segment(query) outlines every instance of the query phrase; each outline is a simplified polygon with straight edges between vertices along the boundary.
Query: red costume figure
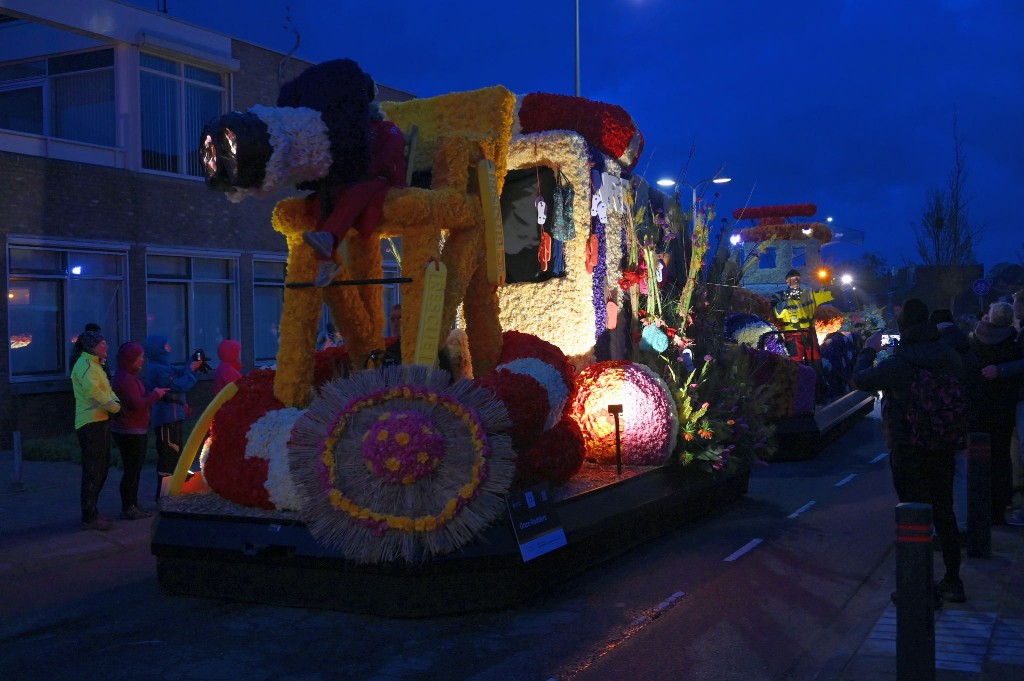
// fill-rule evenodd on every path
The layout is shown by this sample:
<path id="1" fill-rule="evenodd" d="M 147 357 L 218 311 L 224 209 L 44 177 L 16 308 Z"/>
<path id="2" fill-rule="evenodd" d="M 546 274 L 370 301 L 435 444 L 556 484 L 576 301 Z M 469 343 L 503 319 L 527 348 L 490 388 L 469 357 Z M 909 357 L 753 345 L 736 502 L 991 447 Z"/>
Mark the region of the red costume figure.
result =
<path id="1" fill-rule="evenodd" d="M 370 162 L 364 179 L 343 186 L 336 195 L 334 209 L 326 219 L 318 221 L 317 232 L 304 232 L 303 237 L 322 261 L 315 284 L 319 287 L 328 285 L 341 269 L 333 260 L 333 252 L 353 227 L 362 238 L 367 238 L 380 221 L 384 199 L 389 188 L 406 186 L 407 165 L 404 134 L 393 123 L 383 120 L 369 120 Z"/>

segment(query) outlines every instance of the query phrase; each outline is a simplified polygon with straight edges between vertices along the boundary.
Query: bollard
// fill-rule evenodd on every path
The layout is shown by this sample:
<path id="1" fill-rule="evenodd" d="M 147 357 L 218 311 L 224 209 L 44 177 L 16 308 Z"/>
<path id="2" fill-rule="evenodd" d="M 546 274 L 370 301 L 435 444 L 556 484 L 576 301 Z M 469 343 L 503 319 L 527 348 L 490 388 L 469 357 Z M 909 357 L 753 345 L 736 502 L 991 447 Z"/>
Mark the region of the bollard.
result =
<path id="1" fill-rule="evenodd" d="M 971 433 L 968 438 L 968 482 L 967 555 L 972 557 L 987 558 L 991 556 L 991 466 L 990 435 L 986 433 Z"/>
<path id="2" fill-rule="evenodd" d="M 14 478 L 11 486 L 14 491 L 22 491 L 24 488 L 23 475 L 23 456 L 21 438 L 21 434 L 19 430 L 15 430 L 12 435 L 14 471 Z"/>
<path id="3" fill-rule="evenodd" d="M 898 681 L 935 681 L 935 657 L 933 555 L 931 543 L 932 527 L 932 508 L 930 504 L 902 503 L 896 506 L 896 593 L 897 627 L 896 637 L 897 677 Z"/>

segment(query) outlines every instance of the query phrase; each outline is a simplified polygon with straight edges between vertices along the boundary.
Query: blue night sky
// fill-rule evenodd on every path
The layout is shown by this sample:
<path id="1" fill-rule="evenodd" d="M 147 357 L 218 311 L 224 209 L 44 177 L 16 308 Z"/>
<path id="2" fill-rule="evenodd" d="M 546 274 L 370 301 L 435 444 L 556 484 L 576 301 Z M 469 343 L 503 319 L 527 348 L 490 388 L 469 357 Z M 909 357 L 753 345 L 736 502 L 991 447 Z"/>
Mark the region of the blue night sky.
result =
<path id="1" fill-rule="evenodd" d="M 838 261 L 874 251 L 895 265 L 919 261 L 911 227 L 919 220 L 929 188 L 944 188 L 953 160 L 953 118 L 955 109 L 969 172 L 970 216 L 984 231 L 975 253 L 986 266 L 1024 258 L 1024 237 L 1015 206 L 1018 187 L 1024 186 L 1024 40 L 1024 4 L 1013 0 L 730 0 L 695 2 L 680 0 L 580 0 L 582 96 L 623 106 L 634 116 L 647 141 L 638 169 L 650 181 L 679 174 L 692 144 L 696 149 L 687 178 L 692 183 L 710 177 L 722 162 L 733 182 L 720 187 L 719 217 L 729 216 L 736 207 L 793 203 L 817 203 L 817 218 L 834 217 L 833 225 L 865 231 L 864 248 L 847 245 L 826 249 L 826 257 Z M 574 93 L 574 0 L 521 0 L 505 3 L 471 0 L 365 2 L 309 0 L 167 0 L 168 15 L 283 52 L 291 50 L 295 36 L 285 28 L 286 5 L 303 40 L 297 56 L 312 61 L 351 57 L 380 82 L 422 97 L 500 84 L 519 94 L 535 92 Z M 158 0 L 135 0 L 144 9 L 157 9 Z"/>

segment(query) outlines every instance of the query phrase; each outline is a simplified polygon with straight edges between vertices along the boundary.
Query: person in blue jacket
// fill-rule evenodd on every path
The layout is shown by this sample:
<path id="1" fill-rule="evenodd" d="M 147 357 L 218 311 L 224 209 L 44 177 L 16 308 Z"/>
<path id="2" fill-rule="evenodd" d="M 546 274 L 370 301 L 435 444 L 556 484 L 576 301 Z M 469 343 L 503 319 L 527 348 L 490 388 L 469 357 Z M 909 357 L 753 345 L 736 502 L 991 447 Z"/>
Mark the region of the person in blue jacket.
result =
<path id="1" fill-rule="evenodd" d="M 156 499 L 160 497 L 164 478 L 171 476 L 176 468 L 183 442 L 183 423 L 191 412 L 185 395 L 197 382 L 195 371 L 202 362 L 194 361 L 180 367 L 172 365 L 169 360 L 171 346 L 166 335 L 152 335 L 145 338 L 144 345 L 146 363 L 143 379 L 147 392 L 162 388 L 169 389 L 162 398 L 152 405 L 150 424 L 156 434 L 157 468 L 157 484 Z"/>

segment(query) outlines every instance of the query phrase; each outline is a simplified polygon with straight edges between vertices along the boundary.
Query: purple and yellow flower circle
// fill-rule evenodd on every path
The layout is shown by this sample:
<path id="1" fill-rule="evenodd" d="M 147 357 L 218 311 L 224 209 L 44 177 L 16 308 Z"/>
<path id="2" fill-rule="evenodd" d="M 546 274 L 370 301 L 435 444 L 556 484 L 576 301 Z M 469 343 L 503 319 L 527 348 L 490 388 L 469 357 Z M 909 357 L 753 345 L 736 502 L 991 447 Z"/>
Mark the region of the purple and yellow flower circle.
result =
<path id="1" fill-rule="evenodd" d="M 429 419 L 420 412 L 411 410 L 395 410 L 381 413 L 362 438 L 361 453 L 370 472 L 386 483 L 409 485 L 430 475 L 440 465 L 445 449 L 445 441 Z"/>

